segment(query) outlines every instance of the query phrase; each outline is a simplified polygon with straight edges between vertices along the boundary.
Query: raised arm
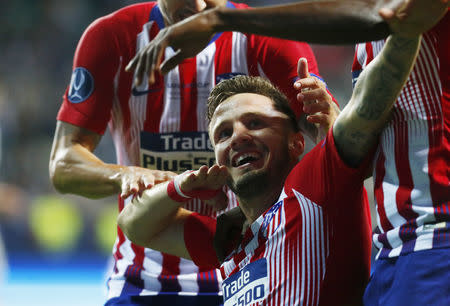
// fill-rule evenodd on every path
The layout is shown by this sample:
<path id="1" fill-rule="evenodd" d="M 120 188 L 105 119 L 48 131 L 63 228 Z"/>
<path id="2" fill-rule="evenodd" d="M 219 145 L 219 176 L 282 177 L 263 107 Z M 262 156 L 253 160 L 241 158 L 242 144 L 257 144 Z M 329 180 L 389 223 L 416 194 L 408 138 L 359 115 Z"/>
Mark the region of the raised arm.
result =
<path id="1" fill-rule="evenodd" d="M 349 165 L 357 166 L 374 146 L 380 133 L 388 121 L 393 106 L 412 69 L 420 44 L 420 34 L 433 26 L 448 10 L 448 0 L 407 0 L 407 4 L 398 15 L 385 15 L 394 33 L 388 39 L 381 52 L 366 68 L 358 79 L 350 101 L 337 119 L 333 128 L 333 132 L 337 148 L 341 156 Z"/>
<path id="2" fill-rule="evenodd" d="M 323 0 L 321 1 L 304 1 L 291 4 L 243 10 L 237 10 L 224 7 L 219 7 L 200 13 L 162 30 L 151 43 L 138 54 L 130 63 L 127 70 L 137 70 L 137 83 L 141 83 L 143 73 L 148 73 L 150 83 L 154 82 L 154 72 L 160 70 L 164 73 L 172 69 L 183 60 L 193 56 L 205 48 L 214 33 L 224 31 L 237 31 L 308 42 L 312 43 L 341 44 L 380 39 L 389 36 L 389 27 L 378 14 L 380 8 L 396 10 L 405 0 Z M 165 60 L 160 68 L 160 63 L 166 46 L 172 46 L 176 51 L 174 56 Z"/>

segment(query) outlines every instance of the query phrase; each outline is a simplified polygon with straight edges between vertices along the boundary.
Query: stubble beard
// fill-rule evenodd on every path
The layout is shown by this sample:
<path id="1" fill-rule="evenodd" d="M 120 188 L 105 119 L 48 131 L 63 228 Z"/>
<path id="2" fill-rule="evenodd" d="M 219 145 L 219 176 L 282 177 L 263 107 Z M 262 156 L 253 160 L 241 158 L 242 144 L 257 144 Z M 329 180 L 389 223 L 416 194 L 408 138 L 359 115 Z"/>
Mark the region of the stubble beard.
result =
<path id="1" fill-rule="evenodd" d="M 236 180 L 229 178 L 228 185 L 233 192 L 239 197 L 243 199 L 250 199 L 265 192 L 269 186 L 269 177 L 267 171 L 261 170 L 257 170 L 253 171 L 249 171 L 241 176 Z"/>

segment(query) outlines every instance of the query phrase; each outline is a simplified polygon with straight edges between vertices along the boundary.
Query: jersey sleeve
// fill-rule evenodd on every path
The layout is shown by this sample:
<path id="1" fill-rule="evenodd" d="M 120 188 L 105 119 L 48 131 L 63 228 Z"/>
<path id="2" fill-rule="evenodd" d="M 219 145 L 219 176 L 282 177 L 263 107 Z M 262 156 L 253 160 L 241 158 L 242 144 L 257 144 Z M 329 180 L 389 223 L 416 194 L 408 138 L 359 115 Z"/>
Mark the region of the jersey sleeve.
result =
<path id="1" fill-rule="evenodd" d="M 210 217 L 198 214 L 199 213 L 191 213 L 185 222 L 184 229 L 184 237 L 185 245 L 193 262 L 200 267 L 215 268 L 219 268 L 220 264 L 213 246 L 213 241 L 216 228 L 216 220 Z"/>
<path id="2" fill-rule="evenodd" d="M 79 42 L 74 57 L 72 75 L 70 83 L 63 96 L 63 102 L 56 119 L 88 129 L 99 134 L 103 134 L 111 115 L 112 103 L 114 91 L 114 80 L 118 70 L 121 59 L 117 42 L 114 32 L 113 18 L 106 16 L 95 21 L 86 29 Z"/>
<path id="3" fill-rule="evenodd" d="M 267 77 L 273 83 L 288 97 L 291 102 L 291 106 L 298 117 L 303 113 L 302 106 L 296 99 L 297 92 L 293 87 L 294 82 L 298 79 L 297 70 L 297 63 L 299 58 L 303 57 L 307 59 L 310 74 L 322 80 L 318 68 L 315 56 L 310 46 L 306 43 L 256 35 L 250 35 L 249 38 L 248 58 L 255 58 L 257 63 L 251 63 L 250 70 L 251 73 Z M 333 96 L 333 102 L 337 102 Z"/>
<path id="4" fill-rule="evenodd" d="M 322 206 L 335 205 L 331 203 L 346 203 L 341 199 L 349 199 L 361 195 L 364 191 L 363 186 L 363 182 L 370 168 L 373 156 L 373 152 L 369 154 L 361 164 L 355 168 L 348 166 L 341 158 L 336 148 L 333 133 L 333 129 L 330 129 L 326 138 L 318 144 L 307 154 L 302 159 L 294 168 L 287 178 L 285 186 L 286 190 L 294 189 L 299 190 L 309 199 Z"/>

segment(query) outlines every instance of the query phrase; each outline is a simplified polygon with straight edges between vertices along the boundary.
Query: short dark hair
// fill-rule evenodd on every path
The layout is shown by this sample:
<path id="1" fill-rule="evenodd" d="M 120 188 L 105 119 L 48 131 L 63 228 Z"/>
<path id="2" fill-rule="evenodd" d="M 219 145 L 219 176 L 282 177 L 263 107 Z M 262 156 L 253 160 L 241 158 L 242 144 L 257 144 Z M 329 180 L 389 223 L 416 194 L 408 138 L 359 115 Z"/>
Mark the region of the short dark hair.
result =
<path id="1" fill-rule="evenodd" d="M 210 122 L 217 107 L 224 101 L 232 96 L 242 93 L 252 93 L 261 95 L 270 98 L 273 102 L 274 109 L 283 113 L 289 117 L 292 127 L 295 132 L 299 131 L 297 119 L 293 110 L 291 109 L 289 101 L 285 95 L 271 83 L 267 80 L 261 77 L 240 75 L 230 79 L 224 80 L 217 84 L 210 93 L 207 103 L 208 108 L 207 111 L 207 117 Z"/>

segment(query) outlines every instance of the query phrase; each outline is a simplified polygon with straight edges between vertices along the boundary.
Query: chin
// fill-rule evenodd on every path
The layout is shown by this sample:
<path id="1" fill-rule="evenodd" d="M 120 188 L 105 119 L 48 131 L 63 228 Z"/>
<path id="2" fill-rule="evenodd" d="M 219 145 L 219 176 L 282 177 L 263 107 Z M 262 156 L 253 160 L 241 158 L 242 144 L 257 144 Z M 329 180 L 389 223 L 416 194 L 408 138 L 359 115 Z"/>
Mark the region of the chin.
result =
<path id="1" fill-rule="evenodd" d="M 268 173 L 265 171 L 259 170 L 261 171 L 255 170 L 249 170 L 243 174 L 236 180 L 231 179 L 228 183 L 231 190 L 237 195 L 241 197 L 251 197 L 257 194 L 261 193 L 261 191 L 267 189 L 268 185 Z"/>

